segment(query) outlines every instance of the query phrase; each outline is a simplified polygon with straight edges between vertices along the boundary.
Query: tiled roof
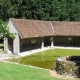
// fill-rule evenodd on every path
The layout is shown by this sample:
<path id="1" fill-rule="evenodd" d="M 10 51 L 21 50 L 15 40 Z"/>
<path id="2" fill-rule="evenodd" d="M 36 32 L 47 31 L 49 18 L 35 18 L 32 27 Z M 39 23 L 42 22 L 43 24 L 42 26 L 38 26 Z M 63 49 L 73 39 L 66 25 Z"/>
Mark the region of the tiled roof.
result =
<path id="1" fill-rule="evenodd" d="M 21 34 L 23 38 L 27 38 L 31 37 L 35 36 L 33 37 L 38 37 L 36 27 L 34 27 L 35 25 L 32 19 L 30 22 L 30 20 L 18 19 L 11 19 L 12 21 L 15 25 L 15 28 L 16 26 L 18 30 Z"/>
<path id="2" fill-rule="evenodd" d="M 47 36 L 54 35 L 54 32 L 52 28 L 53 28 L 51 24 L 51 22 L 47 21 L 35 21 L 35 23 L 37 30 L 39 36 Z"/>
<path id="3" fill-rule="evenodd" d="M 15 26 L 21 34 L 23 38 L 27 38 L 36 37 L 40 37 L 47 36 L 54 35 L 54 34 L 51 23 L 49 21 L 45 21 L 33 20 L 20 19 L 16 19 L 12 18 L 9 20 L 11 20 L 14 25 L 15 23 Z"/>
<path id="4" fill-rule="evenodd" d="M 18 30 L 22 36 L 22 38 L 26 38 L 37 37 L 41 37 L 54 35 L 65 36 L 80 36 L 80 22 L 75 22 L 61 21 L 44 21 L 40 20 L 42 21 L 38 20 L 33 20 L 19 19 L 10 18 L 10 20 L 11 20 L 13 24 L 15 24 L 16 29 L 18 29 Z"/>
<path id="5" fill-rule="evenodd" d="M 76 22 L 62 21 L 52 21 L 53 26 L 55 31 L 55 35 L 66 36 L 80 36 L 80 22 Z"/>

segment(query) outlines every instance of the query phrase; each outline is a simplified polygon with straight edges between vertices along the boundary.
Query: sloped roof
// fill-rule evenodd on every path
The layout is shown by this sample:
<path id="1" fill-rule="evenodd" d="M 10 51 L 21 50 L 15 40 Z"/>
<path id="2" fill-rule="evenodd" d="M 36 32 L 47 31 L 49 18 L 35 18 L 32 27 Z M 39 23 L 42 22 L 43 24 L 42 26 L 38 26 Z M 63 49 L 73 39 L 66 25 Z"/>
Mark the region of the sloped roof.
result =
<path id="1" fill-rule="evenodd" d="M 67 36 L 80 36 L 80 22 L 76 22 L 62 21 L 44 21 L 40 20 L 42 21 L 38 20 L 32 20 L 22 19 L 18 19 L 10 18 L 10 19 L 13 25 L 14 24 L 17 30 L 18 29 L 17 31 L 19 31 L 19 33 L 20 33 L 22 38 L 26 38 L 37 37 L 52 36 L 52 35 Z"/>
<path id="2" fill-rule="evenodd" d="M 31 20 L 21 19 L 16 19 L 12 18 L 10 19 L 13 25 L 14 23 L 17 30 L 18 28 L 18 30 L 21 34 L 23 38 L 27 38 L 36 37 L 40 37 L 47 36 L 54 35 L 54 32 L 52 28 L 53 28 L 51 24 L 51 22 L 47 21 Z"/>
<path id="3" fill-rule="evenodd" d="M 66 36 L 80 36 L 80 22 L 76 22 L 62 21 L 53 21 L 51 22 L 54 27 L 55 35 Z"/>
<path id="4" fill-rule="evenodd" d="M 49 21 L 34 21 L 36 26 L 37 30 L 39 36 L 47 36 L 54 35 L 54 31 L 52 25 L 50 24 L 53 24 Z"/>

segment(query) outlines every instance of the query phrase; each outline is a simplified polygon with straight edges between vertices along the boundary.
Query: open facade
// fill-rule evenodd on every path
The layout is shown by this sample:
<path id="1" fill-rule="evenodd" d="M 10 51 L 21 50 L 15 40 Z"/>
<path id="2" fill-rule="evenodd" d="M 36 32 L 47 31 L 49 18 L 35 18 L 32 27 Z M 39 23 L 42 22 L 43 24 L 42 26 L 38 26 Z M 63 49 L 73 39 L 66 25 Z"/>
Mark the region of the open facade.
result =
<path id="1" fill-rule="evenodd" d="M 25 51 L 29 49 L 40 48 L 42 49 L 47 46 L 54 47 L 55 45 L 62 46 L 80 46 L 80 22 L 76 22 L 62 21 L 49 21 L 35 20 L 19 19 L 10 18 L 8 22 L 8 23 L 7 27 L 9 27 L 9 31 L 15 35 L 15 39 L 11 39 L 10 37 L 4 37 L 4 51 L 8 52 L 8 50 L 12 51 L 12 53 L 17 54 L 23 51 Z"/>

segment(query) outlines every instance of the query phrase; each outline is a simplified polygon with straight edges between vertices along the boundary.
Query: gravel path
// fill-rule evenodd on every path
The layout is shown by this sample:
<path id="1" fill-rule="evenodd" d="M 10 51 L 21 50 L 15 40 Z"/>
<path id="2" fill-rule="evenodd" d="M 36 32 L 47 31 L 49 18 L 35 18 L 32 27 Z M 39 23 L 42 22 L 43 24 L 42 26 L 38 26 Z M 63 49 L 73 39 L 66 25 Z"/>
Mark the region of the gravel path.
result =
<path id="1" fill-rule="evenodd" d="M 0 53 L 0 61 L 3 61 L 7 59 L 20 57 L 19 55 L 8 54 Z"/>

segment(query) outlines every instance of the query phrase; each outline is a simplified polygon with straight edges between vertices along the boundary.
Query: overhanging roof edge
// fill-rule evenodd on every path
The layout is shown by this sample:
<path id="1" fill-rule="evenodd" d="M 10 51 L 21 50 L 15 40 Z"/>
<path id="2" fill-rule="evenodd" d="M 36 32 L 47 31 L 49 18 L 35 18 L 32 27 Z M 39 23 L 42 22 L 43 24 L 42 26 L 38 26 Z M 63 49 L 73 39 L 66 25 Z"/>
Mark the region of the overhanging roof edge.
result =
<path id="1" fill-rule="evenodd" d="M 14 23 L 11 18 L 10 18 L 9 22 L 10 20 L 12 24 L 19 34 L 22 40 L 24 38 L 18 29 Z"/>

